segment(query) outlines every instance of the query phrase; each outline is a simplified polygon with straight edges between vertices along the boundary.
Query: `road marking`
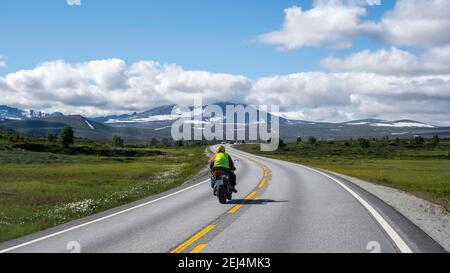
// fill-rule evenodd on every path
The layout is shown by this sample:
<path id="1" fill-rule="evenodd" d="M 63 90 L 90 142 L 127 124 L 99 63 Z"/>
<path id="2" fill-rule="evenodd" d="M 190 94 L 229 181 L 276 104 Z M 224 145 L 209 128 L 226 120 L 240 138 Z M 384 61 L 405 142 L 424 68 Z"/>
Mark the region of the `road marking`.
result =
<path id="1" fill-rule="evenodd" d="M 269 180 L 268 183 L 270 186 L 272 184 L 272 180 Z"/>
<path id="2" fill-rule="evenodd" d="M 366 208 L 366 209 L 375 219 L 388 235 L 402 253 L 411 253 L 413 252 L 403 239 L 400 236 L 384 218 L 366 201 L 343 183 L 337 179 L 321 171 L 300 164 L 290 163 L 311 170 L 315 172 L 323 175 L 334 181 L 349 193 Z M 257 158 L 261 160 L 267 160 L 267 158 L 260 156 L 253 155 L 249 153 L 240 151 L 241 156 L 244 154 Z M 285 161 L 279 160 L 285 162 Z"/>
<path id="3" fill-rule="evenodd" d="M 236 205 L 229 210 L 228 213 L 229 214 L 235 213 L 237 211 L 243 206 L 243 203 Z M 256 196 L 256 191 L 254 191 L 252 192 L 243 199 L 245 200 L 250 200 L 255 194 Z"/>
<path id="4" fill-rule="evenodd" d="M 256 193 L 256 191 L 251 192 L 246 198 L 245 196 L 245 200 L 248 200 L 252 198 Z"/>
<path id="5" fill-rule="evenodd" d="M 258 188 L 262 188 L 264 185 L 266 180 L 267 179 L 263 178 L 260 183 L 258 187 Z"/>
<path id="6" fill-rule="evenodd" d="M 195 235 L 190 238 L 169 253 L 180 253 L 196 241 L 198 240 L 211 230 L 214 229 L 215 225 L 210 224 Z M 261 198 L 257 196 L 257 191 L 255 190 L 250 193 L 238 204 L 232 207 L 226 214 L 231 214 L 237 212 L 247 201 L 252 199 L 257 200 Z M 204 249 L 208 244 L 199 244 L 189 253 L 198 253 Z M 250 161 L 252 161 L 265 170 L 265 176 L 267 175 L 267 167 L 264 166 L 251 159 L 244 156 L 246 158 Z M 265 182 L 266 179 L 264 176 L 261 182 Z"/>
<path id="7" fill-rule="evenodd" d="M 257 196 L 253 199 L 256 201 L 261 199 L 261 197 L 259 196 Z"/>
<path id="8" fill-rule="evenodd" d="M 337 183 L 348 192 L 364 206 L 380 225 L 388 235 L 402 253 L 412 253 L 412 251 L 406 243 L 400 236 L 384 218 L 366 201 L 343 183 L 337 179 L 325 173 L 315 169 L 305 166 L 299 165 L 307 169 L 309 169 L 325 176 Z"/>
<path id="9" fill-rule="evenodd" d="M 228 211 L 228 214 L 230 214 L 234 213 L 239 210 L 242 206 L 242 204 L 237 204 L 239 205 L 236 205 L 231 209 Z"/>
<path id="10" fill-rule="evenodd" d="M 180 190 L 178 191 L 164 196 L 135 206 L 115 213 L 93 220 L 64 230 L 47 235 L 27 242 L 11 247 L 6 249 L 0 250 L 0 253 L 5 253 L 25 246 L 36 243 L 40 241 L 48 239 L 68 232 L 74 230 L 87 226 L 91 224 L 99 222 L 113 217 L 122 214 L 148 205 L 162 200 L 178 194 L 188 190 L 199 186 L 205 183 L 210 181 L 210 179 L 205 180 L 196 184 Z"/>
<path id="11" fill-rule="evenodd" d="M 193 236 L 181 244 L 169 253 L 179 253 L 188 247 L 193 243 L 202 237 L 210 231 L 215 228 L 215 225 L 210 224 Z"/>
<path id="12" fill-rule="evenodd" d="M 190 253 L 198 253 L 202 251 L 207 245 L 208 244 L 200 244 L 194 248 Z"/>
<path id="13" fill-rule="evenodd" d="M 71 231 L 93 224 L 128 212 L 148 205 L 165 199 L 191 189 L 199 186 L 210 181 L 210 179 L 208 179 L 188 187 L 172 193 L 150 201 L 117 212 L 112 214 L 107 215 L 85 223 L 68 228 L 33 240 L 14 246 L 1 250 L 0 249 L 0 253 L 4 253 L 26 246 L 48 239 Z M 268 168 L 261 164 L 257 164 L 265 170 Z M 257 192 L 252 192 L 253 193 L 252 197 Z M 255 161 L 250 158 L 246 158 L 253 161 Z M 240 207 L 235 210 L 237 211 Z"/>

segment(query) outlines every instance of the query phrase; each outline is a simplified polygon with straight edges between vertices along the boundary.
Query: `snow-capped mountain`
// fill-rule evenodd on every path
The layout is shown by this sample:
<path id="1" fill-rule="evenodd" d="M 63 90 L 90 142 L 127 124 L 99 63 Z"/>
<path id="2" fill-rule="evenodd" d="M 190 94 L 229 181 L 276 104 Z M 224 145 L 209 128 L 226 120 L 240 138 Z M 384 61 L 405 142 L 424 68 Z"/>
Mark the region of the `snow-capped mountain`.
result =
<path id="1" fill-rule="evenodd" d="M 140 123 L 158 121 L 170 121 L 175 120 L 179 118 L 179 116 L 175 116 L 171 114 L 172 110 L 175 105 L 166 105 L 142 112 L 139 113 L 135 112 L 131 114 L 114 115 L 99 117 L 92 118 L 92 120 L 103 123 L 113 125 L 115 124 Z"/>
<path id="2" fill-rule="evenodd" d="M 62 116 L 63 114 L 58 112 L 52 113 L 51 114 L 42 112 L 40 111 L 28 110 L 24 110 L 4 105 L 0 105 L 0 119 L 7 120 L 22 120 L 34 118 L 41 118 L 58 116 Z"/>
<path id="3" fill-rule="evenodd" d="M 128 125 L 136 127 L 137 126 L 143 126 L 150 125 L 156 123 L 172 122 L 176 120 L 181 117 L 183 111 L 175 109 L 175 114 L 172 113 L 172 109 L 173 109 L 175 105 L 166 105 L 142 112 L 139 113 L 135 112 L 131 114 L 118 115 L 114 115 L 102 117 L 93 118 L 93 120 L 106 124 L 113 126 L 121 126 Z M 227 102 L 225 102 L 214 104 L 221 108 L 224 116 L 219 118 L 225 122 L 226 122 L 226 109 L 227 105 L 237 106 L 239 104 Z M 213 120 L 217 121 L 217 118 L 213 118 L 203 117 L 202 123 L 206 123 Z M 280 122 L 282 123 L 288 121 L 280 116 Z M 257 113 L 262 113 L 262 111 L 256 109 Z M 194 107 L 189 107 L 192 112 Z M 267 120 L 271 119 L 270 114 Z M 249 105 L 244 105 L 242 106 L 246 107 Z"/>
<path id="4" fill-rule="evenodd" d="M 92 118 L 88 118 L 77 115 L 67 116 L 60 113 L 49 114 L 30 110 L 23 110 L 2 105 L 0 109 L 0 127 L 8 128 L 31 134 L 45 135 L 49 132 L 54 133 L 65 126 L 72 126 L 78 134 L 84 137 L 98 139 L 109 139 L 113 133 L 119 133 L 131 141 L 143 141 L 153 136 L 162 137 L 170 137 L 172 123 L 181 116 L 182 111 L 172 113 L 173 105 L 168 105 L 155 108 L 143 112 Z M 379 119 L 363 119 L 339 123 L 323 122 L 315 122 L 300 120 L 292 120 L 280 117 L 280 137 L 288 141 L 295 140 L 299 137 L 306 138 L 310 136 L 314 136 L 320 139 L 345 139 L 361 137 L 378 138 L 387 136 L 396 137 L 410 137 L 415 135 L 430 136 L 437 134 L 450 137 L 450 127 L 442 127 L 411 120 L 404 120 L 390 121 Z M 216 104 L 222 109 L 224 116 L 210 118 L 204 115 L 202 120 L 197 122 L 205 125 L 211 122 L 221 120 L 223 125 L 228 125 L 226 114 L 226 106 L 236 104 L 225 102 Z M 256 109 L 257 113 L 264 118 L 260 123 L 269 123 L 275 114 L 267 114 Z M 244 125 L 248 128 L 250 123 L 247 115 Z M 192 106 L 189 111 L 194 111 Z M 195 124 L 195 120 L 189 123 Z"/>

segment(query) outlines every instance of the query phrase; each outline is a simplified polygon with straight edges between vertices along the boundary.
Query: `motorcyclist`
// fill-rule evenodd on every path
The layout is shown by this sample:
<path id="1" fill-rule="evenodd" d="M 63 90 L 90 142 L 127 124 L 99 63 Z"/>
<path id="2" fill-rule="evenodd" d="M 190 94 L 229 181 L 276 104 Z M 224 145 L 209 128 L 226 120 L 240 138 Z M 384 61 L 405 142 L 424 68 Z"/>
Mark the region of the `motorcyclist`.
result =
<path id="1" fill-rule="evenodd" d="M 236 176 L 233 171 L 236 170 L 233 161 L 231 157 L 228 153 L 225 152 L 225 148 L 222 144 L 216 147 L 217 152 L 211 157 L 210 164 L 210 169 L 212 173 L 215 170 L 221 170 L 228 173 L 230 181 L 230 185 L 233 192 L 237 194 L 237 191 L 235 187 L 236 185 Z"/>

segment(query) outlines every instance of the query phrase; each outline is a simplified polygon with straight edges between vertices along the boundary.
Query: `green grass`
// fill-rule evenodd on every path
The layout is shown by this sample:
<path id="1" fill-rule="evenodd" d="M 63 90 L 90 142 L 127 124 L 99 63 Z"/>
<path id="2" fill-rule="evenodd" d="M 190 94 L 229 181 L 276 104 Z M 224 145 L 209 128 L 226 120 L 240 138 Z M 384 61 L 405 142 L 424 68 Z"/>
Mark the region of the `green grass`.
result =
<path id="1" fill-rule="evenodd" d="M 7 240 L 56 225 L 165 191 L 182 184 L 186 180 L 196 174 L 206 164 L 207 159 L 204 155 L 205 146 L 157 148 L 149 148 L 136 149 L 142 151 L 160 151 L 161 155 L 127 157 L 88 155 L 71 155 L 55 153 L 33 152 L 17 149 L 11 149 L 4 147 L 0 151 L 0 241 Z"/>
<path id="2" fill-rule="evenodd" d="M 370 149 L 361 149 L 354 140 L 348 148 L 344 141 L 328 142 L 321 142 L 317 145 L 302 143 L 298 144 L 290 143 L 283 149 L 273 152 L 259 152 L 259 145 L 240 145 L 236 147 L 248 152 L 328 170 L 359 178 L 376 183 L 404 190 L 441 205 L 450 212 L 450 160 L 449 156 L 450 146 L 450 140 L 444 140 L 437 146 L 429 144 L 414 146 L 407 140 L 403 140 L 396 146 L 392 146 L 392 141 L 383 141 L 371 142 Z"/>

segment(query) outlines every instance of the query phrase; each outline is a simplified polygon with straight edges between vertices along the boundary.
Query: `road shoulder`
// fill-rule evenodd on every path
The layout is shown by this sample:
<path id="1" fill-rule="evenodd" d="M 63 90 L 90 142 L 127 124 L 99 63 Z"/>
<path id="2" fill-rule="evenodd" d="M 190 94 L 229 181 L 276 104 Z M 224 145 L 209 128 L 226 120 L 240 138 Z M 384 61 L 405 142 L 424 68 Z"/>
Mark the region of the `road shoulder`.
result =
<path id="1" fill-rule="evenodd" d="M 377 197 L 396 210 L 416 225 L 426 233 L 434 240 L 438 243 L 448 252 L 450 252 L 450 214 L 444 212 L 442 207 L 403 191 L 385 186 L 375 184 L 360 179 L 334 172 L 323 170 L 354 184 Z"/>

